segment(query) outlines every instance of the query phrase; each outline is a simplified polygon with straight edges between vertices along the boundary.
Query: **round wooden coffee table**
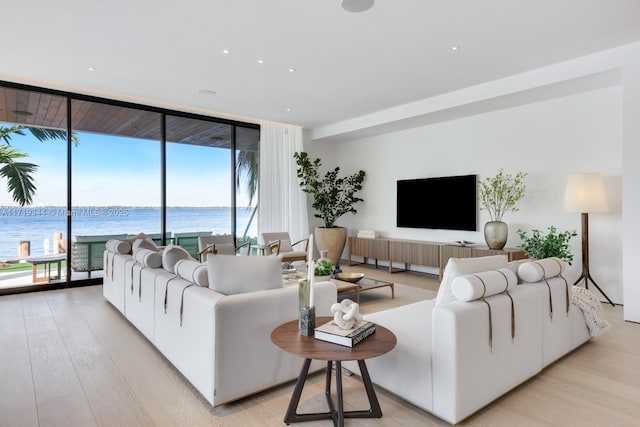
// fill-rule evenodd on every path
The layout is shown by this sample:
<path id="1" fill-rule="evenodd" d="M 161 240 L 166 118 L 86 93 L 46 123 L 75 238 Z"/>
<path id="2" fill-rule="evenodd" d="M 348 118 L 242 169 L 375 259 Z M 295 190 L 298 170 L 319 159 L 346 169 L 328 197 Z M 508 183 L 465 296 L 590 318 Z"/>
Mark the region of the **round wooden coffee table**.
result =
<path id="1" fill-rule="evenodd" d="M 382 418 L 382 412 L 364 360 L 385 354 L 394 348 L 396 344 L 396 337 L 392 332 L 377 323 L 375 333 L 353 347 L 348 347 L 316 339 L 312 336 L 300 336 L 298 319 L 283 324 L 277 327 L 272 331 L 271 340 L 278 347 L 287 352 L 305 359 L 292 395 L 284 420 L 286 424 L 300 422 L 327 419 L 332 419 L 335 426 L 344 426 L 344 418 Z M 329 408 L 329 412 L 298 414 L 297 409 L 312 359 L 327 361 L 326 381 L 325 394 Z M 342 381 L 342 361 L 357 361 L 370 406 L 368 410 L 351 411 L 345 412 L 343 408 Z M 336 409 L 331 396 L 331 375 L 333 362 L 335 363 L 336 377 Z M 329 322 L 333 317 L 316 317 L 316 326 Z"/>

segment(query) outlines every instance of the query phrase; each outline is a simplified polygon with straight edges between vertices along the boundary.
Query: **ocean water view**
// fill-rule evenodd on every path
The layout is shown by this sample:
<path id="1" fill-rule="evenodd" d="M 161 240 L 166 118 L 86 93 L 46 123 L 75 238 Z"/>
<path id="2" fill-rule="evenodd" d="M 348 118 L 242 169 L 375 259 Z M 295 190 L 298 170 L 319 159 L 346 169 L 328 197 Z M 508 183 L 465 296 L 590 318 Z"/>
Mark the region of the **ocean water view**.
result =
<path id="1" fill-rule="evenodd" d="M 11 207 L 0 207 L 0 260 L 10 260 L 18 258 L 20 242 L 30 241 L 30 256 L 41 256 L 53 251 L 54 233 L 62 233 L 62 239 L 66 241 L 67 213 L 66 208 L 56 207 L 27 208 Z M 152 207 L 79 207 L 72 210 L 72 236 L 79 235 L 136 234 L 142 232 L 147 234 L 160 232 L 160 209 Z M 167 211 L 167 232 L 178 232 L 209 231 L 215 234 L 224 234 L 231 233 L 231 207 L 169 207 Z M 250 208 L 237 208 L 237 235 L 241 238 L 251 220 L 247 236 L 257 237 L 257 218 L 250 219 L 254 210 Z"/>

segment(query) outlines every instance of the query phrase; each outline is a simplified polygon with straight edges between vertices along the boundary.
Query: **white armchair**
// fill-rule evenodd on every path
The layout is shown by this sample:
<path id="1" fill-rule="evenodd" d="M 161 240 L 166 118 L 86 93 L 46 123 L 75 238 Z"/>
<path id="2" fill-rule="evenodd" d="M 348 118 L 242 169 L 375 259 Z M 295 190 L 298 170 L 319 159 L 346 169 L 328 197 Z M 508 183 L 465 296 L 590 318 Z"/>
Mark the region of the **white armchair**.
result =
<path id="1" fill-rule="evenodd" d="M 288 232 L 263 232 L 261 236 L 265 245 L 270 245 L 272 253 L 281 257 L 283 262 L 304 261 L 308 259 L 308 247 L 309 239 L 305 238 L 292 243 Z"/>
<path id="2" fill-rule="evenodd" d="M 241 255 L 250 255 L 251 247 L 251 242 L 249 241 L 237 246 L 236 246 L 232 235 L 228 234 L 224 234 L 220 235 L 216 235 L 198 236 L 198 258 L 201 262 L 205 260 L 207 254 L 212 253 L 210 254 Z M 247 248 L 243 251 L 240 251 L 244 248 Z"/>

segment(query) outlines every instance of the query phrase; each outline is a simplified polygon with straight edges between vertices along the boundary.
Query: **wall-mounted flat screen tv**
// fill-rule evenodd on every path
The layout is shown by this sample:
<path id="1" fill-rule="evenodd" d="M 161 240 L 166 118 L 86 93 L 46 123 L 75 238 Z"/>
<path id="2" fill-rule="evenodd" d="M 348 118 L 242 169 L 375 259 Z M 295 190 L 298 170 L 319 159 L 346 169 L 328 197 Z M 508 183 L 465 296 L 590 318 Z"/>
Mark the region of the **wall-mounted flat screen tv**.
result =
<path id="1" fill-rule="evenodd" d="M 397 180 L 397 227 L 410 228 L 421 228 L 477 231 L 477 175 L 465 175 L 463 176 L 453 176 L 402 180 Z"/>

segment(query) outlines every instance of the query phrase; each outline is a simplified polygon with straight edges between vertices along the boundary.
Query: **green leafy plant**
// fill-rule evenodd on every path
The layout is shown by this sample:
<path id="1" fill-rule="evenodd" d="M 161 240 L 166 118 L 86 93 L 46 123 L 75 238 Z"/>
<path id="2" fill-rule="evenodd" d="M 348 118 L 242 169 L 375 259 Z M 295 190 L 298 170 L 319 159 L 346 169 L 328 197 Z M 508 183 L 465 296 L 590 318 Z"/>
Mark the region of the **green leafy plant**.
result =
<path id="1" fill-rule="evenodd" d="M 550 226 L 546 235 L 539 230 L 533 228 L 531 237 L 527 236 L 527 233 L 522 230 L 518 230 L 517 233 L 522 241 L 521 248 L 531 257 L 535 259 L 541 259 L 551 257 L 555 257 L 567 261 L 570 266 L 573 259 L 573 253 L 570 244 L 571 238 L 577 236 L 577 231 L 570 231 L 558 232 L 554 226 Z"/>
<path id="2" fill-rule="evenodd" d="M 516 205 L 524 196 L 526 188 L 524 181 L 527 174 L 523 172 L 519 172 L 515 176 L 510 174 L 505 174 L 502 168 L 495 177 L 490 177 L 478 182 L 479 186 L 481 209 L 487 210 L 492 221 L 501 221 L 504 214 L 510 211 L 515 212 L 519 210 Z"/>
<path id="3" fill-rule="evenodd" d="M 333 270 L 333 265 L 329 260 L 325 260 L 321 259 L 315 262 L 314 270 L 314 274 L 317 276 L 327 276 L 332 274 Z"/>
<path id="4" fill-rule="evenodd" d="M 294 157 L 297 164 L 297 176 L 300 181 L 300 185 L 303 191 L 313 195 L 313 201 L 312 206 L 317 212 L 314 216 L 323 220 L 325 227 L 330 228 L 335 227 L 335 223 L 338 218 L 347 213 L 357 214 L 354 204 L 363 200 L 355 195 L 361 189 L 366 173 L 362 170 L 352 175 L 343 178 L 339 177 L 340 168 L 329 171 L 321 178 L 318 170 L 321 165 L 321 160 L 317 158 L 312 161 L 306 152 L 295 152 Z"/>

